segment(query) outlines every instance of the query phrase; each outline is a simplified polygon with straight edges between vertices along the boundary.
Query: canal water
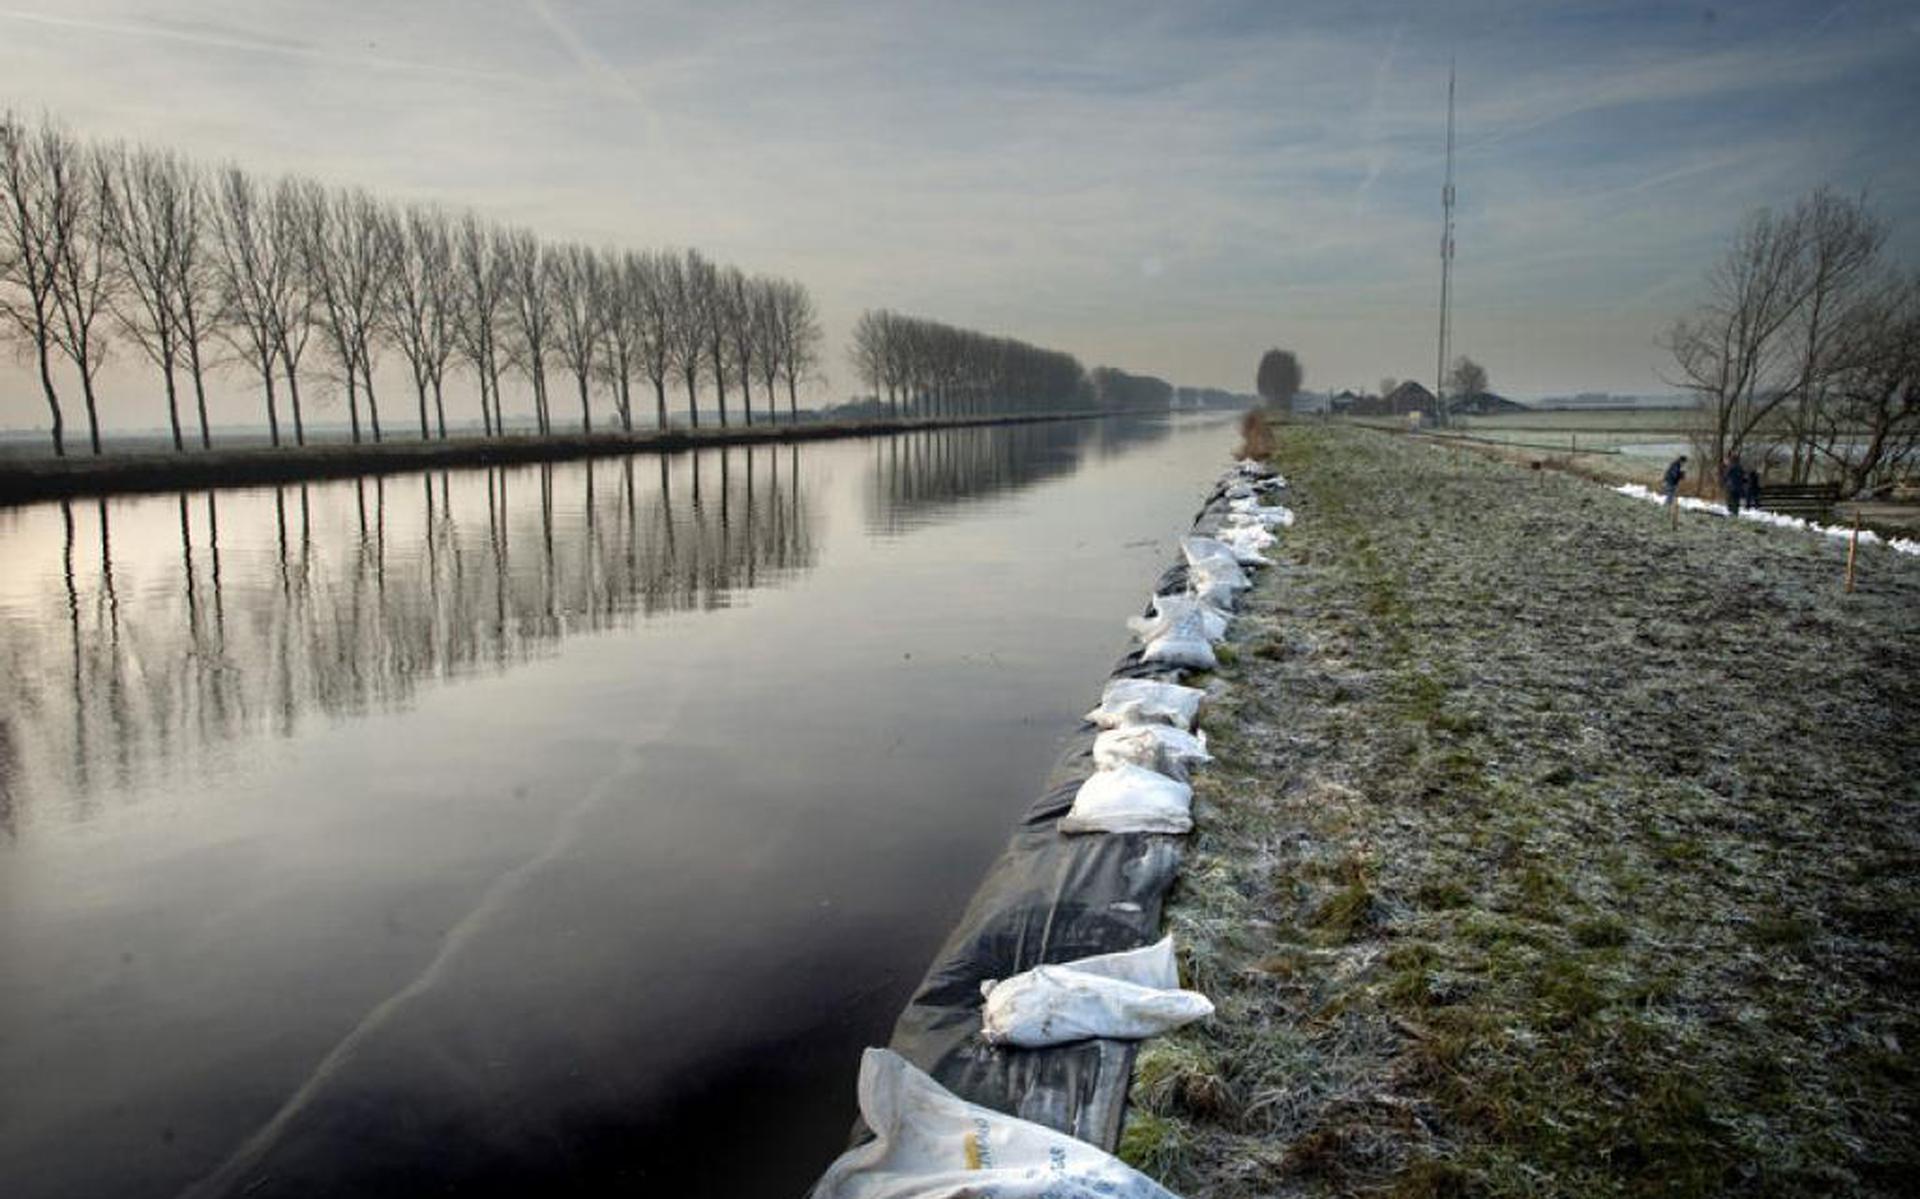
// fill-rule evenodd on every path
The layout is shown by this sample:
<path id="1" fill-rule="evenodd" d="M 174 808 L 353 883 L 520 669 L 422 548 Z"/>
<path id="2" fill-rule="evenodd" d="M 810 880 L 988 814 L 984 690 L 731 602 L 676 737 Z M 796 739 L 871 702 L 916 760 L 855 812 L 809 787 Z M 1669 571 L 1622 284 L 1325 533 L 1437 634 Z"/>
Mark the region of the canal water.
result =
<path id="1" fill-rule="evenodd" d="M 797 1196 L 846 1141 L 859 1049 L 885 1041 L 895 1015 L 1125 643 L 1125 629 L 1234 443 L 1230 418 L 1190 416 L 947 430 L 876 439 L 42 505 L 0 512 L 0 1184 L 7 1196 L 578 1194 Z"/>

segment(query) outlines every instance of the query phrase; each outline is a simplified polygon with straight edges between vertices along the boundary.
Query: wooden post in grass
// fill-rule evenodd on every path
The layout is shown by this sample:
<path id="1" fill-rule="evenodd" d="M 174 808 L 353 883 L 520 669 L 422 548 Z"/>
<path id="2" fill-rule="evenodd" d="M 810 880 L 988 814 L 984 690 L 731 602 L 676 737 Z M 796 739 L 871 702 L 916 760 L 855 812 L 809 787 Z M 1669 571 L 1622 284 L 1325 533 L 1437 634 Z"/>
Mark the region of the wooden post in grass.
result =
<path id="1" fill-rule="evenodd" d="M 1856 509 L 1852 532 L 1849 542 L 1849 550 L 1847 558 L 1845 582 L 1845 592 L 1851 594 L 1855 588 L 1855 566 L 1860 525 L 1860 515 Z"/>

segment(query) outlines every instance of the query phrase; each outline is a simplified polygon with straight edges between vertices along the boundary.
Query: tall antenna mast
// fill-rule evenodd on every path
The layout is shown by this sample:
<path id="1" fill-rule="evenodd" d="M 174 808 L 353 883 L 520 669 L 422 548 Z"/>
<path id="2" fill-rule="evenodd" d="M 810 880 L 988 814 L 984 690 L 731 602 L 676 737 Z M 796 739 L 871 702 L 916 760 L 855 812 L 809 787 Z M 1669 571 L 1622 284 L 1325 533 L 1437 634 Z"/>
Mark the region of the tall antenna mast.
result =
<path id="1" fill-rule="evenodd" d="M 1447 424 L 1446 379 L 1451 352 L 1451 332 L 1449 306 L 1451 265 L 1454 255 L 1454 219 L 1455 197 L 1454 174 L 1455 124 L 1455 68 L 1450 59 L 1448 96 L 1445 181 L 1443 189 L 1443 233 L 1440 250 L 1441 264 L 1441 284 L 1436 383 L 1436 424 Z"/>

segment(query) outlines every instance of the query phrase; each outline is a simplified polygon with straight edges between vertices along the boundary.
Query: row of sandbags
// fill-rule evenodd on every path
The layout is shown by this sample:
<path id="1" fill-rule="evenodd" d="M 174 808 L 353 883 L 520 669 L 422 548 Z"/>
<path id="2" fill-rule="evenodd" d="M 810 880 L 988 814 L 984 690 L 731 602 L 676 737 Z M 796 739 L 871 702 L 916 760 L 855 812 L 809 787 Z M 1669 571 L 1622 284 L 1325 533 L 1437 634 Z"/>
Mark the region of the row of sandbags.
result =
<path id="1" fill-rule="evenodd" d="M 1190 769 L 1210 759 L 1196 721 L 1205 691 L 1175 682 L 1181 671 L 1207 672 L 1219 664 L 1212 648 L 1225 636 L 1234 606 L 1250 584 L 1245 568 L 1271 564 L 1260 552 L 1273 544 L 1272 528 L 1292 524 L 1290 511 L 1263 503 L 1286 484 L 1258 463 L 1242 462 L 1230 472 L 1209 506 L 1220 513 L 1215 535 L 1183 539 L 1184 591 L 1155 596 L 1147 613 L 1129 623 L 1142 646 L 1137 667 L 1152 677 L 1115 678 L 1087 718 L 1099 730 L 1090 752 L 1094 767 L 1054 826 L 1056 837 L 1107 836 L 1117 845 L 1132 846 L 1140 834 L 1184 834 L 1192 829 Z M 1055 1128 L 961 1099 L 892 1049 L 868 1049 L 863 1058 L 858 1089 L 862 1120 L 874 1136 L 844 1153 L 817 1183 L 812 1199 L 950 1199 L 987 1194 L 1014 1199 L 1108 1196 L 1174 1199 L 1169 1192 L 1098 1147 Z M 1213 1014 L 1206 997 L 1180 988 L 1173 938 L 1139 948 L 1045 964 L 979 984 L 978 1043 L 988 1052 L 1055 1048 L 1089 1042 L 1133 1042 Z"/>
<path id="2" fill-rule="evenodd" d="M 1203 691 L 1168 681 L 1132 678 L 1112 681 L 1088 719 L 1104 730 L 1094 744 L 1095 771 L 1083 784 L 1059 826 L 1063 833 L 1189 832 L 1192 827 L 1189 768 L 1209 760 L 1203 734 L 1193 729 Z M 1141 645 L 1140 664 L 1168 671 L 1208 672 L 1219 666 L 1214 647 L 1225 637 L 1238 597 L 1252 585 L 1246 570 L 1272 564 L 1261 552 L 1275 543 L 1274 528 L 1292 524 L 1291 510 L 1262 502 L 1285 483 L 1255 464 L 1241 463 L 1223 487 L 1224 511 L 1214 536 L 1187 536 L 1181 544 L 1187 582 L 1183 593 L 1153 595 L 1147 614 L 1128 623 Z"/>

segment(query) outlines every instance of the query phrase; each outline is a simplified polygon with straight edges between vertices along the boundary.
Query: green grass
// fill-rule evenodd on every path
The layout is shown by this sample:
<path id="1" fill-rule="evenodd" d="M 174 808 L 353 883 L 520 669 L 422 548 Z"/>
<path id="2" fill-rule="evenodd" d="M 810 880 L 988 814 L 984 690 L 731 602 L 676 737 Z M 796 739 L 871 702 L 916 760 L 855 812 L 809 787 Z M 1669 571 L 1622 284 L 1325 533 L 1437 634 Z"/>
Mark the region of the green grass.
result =
<path id="1" fill-rule="evenodd" d="M 1911 779 L 1920 759 L 1894 713 L 1920 710 L 1920 579 L 1882 574 L 1885 593 L 1841 601 L 1819 546 L 1690 530 L 1663 540 L 1656 517 L 1570 477 L 1537 475 L 1357 429 L 1280 425 L 1276 455 L 1300 517 L 1233 630 L 1239 650 L 1205 721 L 1217 762 L 1196 781 L 1196 829 L 1167 913 L 1193 984 L 1215 999 L 1220 1016 L 1141 1053 L 1124 1151 L 1189 1196 L 1898 1194 L 1919 1171 L 1920 1069 L 1920 844 Z M 1650 639 L 1645 633 L 1715 607 L 1740 614 Z M 1781 635 L 1782 612 L 1823 629 L 1819 638 Z M 1822 590 L 1771 592 L 1803 575 Z"/>

